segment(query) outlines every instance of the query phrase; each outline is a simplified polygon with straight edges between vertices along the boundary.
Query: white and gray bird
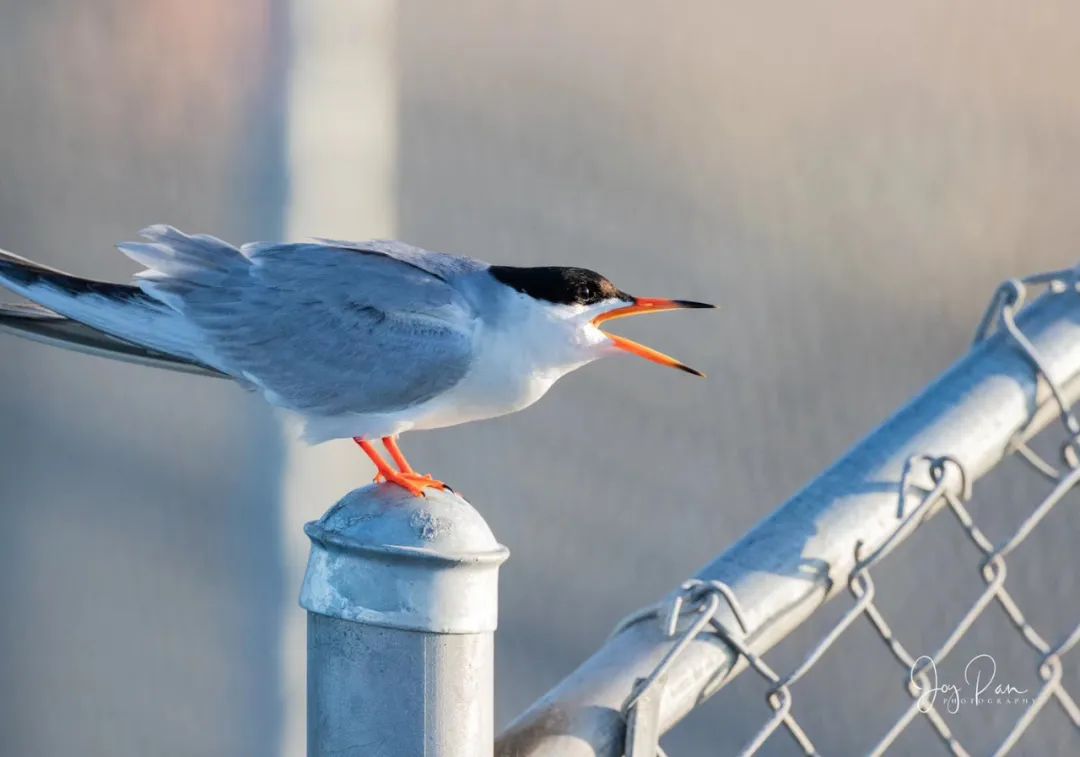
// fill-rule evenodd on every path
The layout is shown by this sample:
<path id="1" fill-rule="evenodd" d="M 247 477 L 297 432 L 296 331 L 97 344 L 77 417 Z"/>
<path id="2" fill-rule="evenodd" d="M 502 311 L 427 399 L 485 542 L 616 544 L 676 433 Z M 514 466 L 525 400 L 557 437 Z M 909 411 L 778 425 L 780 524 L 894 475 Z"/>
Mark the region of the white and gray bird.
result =
<path id="1" fill-rule="evenodd" d="M 0 285 L 37 304 L 0 304 L 0 328 L 63 347 L 158 367 L 230 378 L 262 394 L 269 403 L 301 416 L 309 442 L 352 437 L 376 464 L 379 480 L 395 483 L 420 496 L 425 488 L 446 486 L 411 469 L 395 439 L 402 432 L 444 427 L 516 412 L 537 401 L 563 375 L 601 357 L 625 352 L 697 375 L 703 374 L 663 354 L 599 328 L 606 321 L 643 313 L 713 306 L 691 301 L 632 297 L 592 270 L 572 267 L 517 267 L 492 265 L 462 256 L 430 252 L 397 241 L 230 244 L 208 235 L 187 235 L 171 227 L 157 224 L 140 233 L 148 242 L 119 244 L 119 250 L 145 267 L 132 286 L 82 279 L 0 250 Z M 390 466 L 372 444 L 380 438 L 397 467 Z"/>

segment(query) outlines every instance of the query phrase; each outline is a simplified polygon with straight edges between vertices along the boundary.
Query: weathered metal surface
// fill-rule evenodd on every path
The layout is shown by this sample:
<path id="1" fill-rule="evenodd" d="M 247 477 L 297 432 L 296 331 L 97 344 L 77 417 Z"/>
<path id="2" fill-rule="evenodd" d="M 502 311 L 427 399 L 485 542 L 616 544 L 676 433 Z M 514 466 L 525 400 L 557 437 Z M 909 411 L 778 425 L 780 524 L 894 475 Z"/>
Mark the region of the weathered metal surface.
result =
<path id="1" fill-rule="evenodd" d="M 308 749 L 309 757 L 400 757 L 406 755 L 465 757 L 492 755 L 493 734 L 493 634 L 436 634 L 357 623 L 311 613 L 308 618 L 308 708 L 309 712 Z"/>
<path id="2" fill-rule="evenodd" d="M 394 486 L 370 486 L 350 493 L 316 522 L 305 526 L 313 545 L 300 600 L 308 612 L 308 753 L 314 757 L 425 755 L 440 756 L 491 755 L 493 739 L 493 634 L 497 621 L 497 570 L 509 553 L 496 540 L 480 515 L 463 499 L 451 493 L 430 491 L 426 497 L 416 498 Z"/>
<path id="3" fill-rule="evenodd" d="M 426 497 L 415 497 L 394 486 L 371 486 L 349 493 L 319 520 L 304 527 L 313 544 L 299 603 L 308 611 L 357 622 L 438 633 L 492 632 L 497 624 L 497 567 L 509 556 L 506 548 L 498 544 L 482 516 L 462 498 L 450 492 L 429 491 Z"/>

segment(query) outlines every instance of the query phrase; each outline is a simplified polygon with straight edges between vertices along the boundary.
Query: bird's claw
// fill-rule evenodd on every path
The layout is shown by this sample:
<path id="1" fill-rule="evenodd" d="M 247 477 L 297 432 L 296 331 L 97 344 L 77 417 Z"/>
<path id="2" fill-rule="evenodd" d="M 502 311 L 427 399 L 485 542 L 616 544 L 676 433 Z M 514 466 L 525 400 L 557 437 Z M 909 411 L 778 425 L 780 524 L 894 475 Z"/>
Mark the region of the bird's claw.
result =
<path id="1" fill-rule="evenodd" d="M 372 479 L 376 484 L 390 483 L 399 486 L 415 496 L 425 496 L 424 490 L 429 488 L 454 491 L 444 483 L 430 475 L 423 475 L 413 472 L 380 472 Z"/>

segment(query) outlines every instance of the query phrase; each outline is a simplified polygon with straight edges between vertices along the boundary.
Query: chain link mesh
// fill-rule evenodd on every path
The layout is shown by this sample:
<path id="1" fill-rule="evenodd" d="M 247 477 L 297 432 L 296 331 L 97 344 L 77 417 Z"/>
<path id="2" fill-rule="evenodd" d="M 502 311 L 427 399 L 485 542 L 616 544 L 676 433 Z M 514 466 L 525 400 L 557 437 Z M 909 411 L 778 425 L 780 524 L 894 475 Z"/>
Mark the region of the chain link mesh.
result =
<path id="1" fill-rule="evenodd" d="M 1080 483 L 1080 425 L 1061 389 L 1044 368 L 1044 361 L 1016 323 L 1017 312 L 1024 307 L 1028 286 L 1043 285 L 1053 294 L 1079 288 L 1077 271 L 1069 269 L 1006 282 L 997 290 L 975 335 L 976 344 L 1000 330 L 1029 360 L 1039 381 L 1046 384 L 1056 405 L 1067 437 L 1060 451 L 1060 467 L 1048 462 L 1029 446 L 1027 428 L 1016 432 L 1006 451 L 1019 455 L 1052 484 L 1051 490 L 1008 537 L 995 544 L 977 525 L 967 505 L 972 496 L 970 477 L 957 459 L 946 454 L 921 454 L 908 459 L 898 487 L 897 527 L 873 552 L 860 542 L 855 547 L 855 565 L 846 584 L 855 603 L 791 672 L 781 676 L 744 643 L 751 632 L 733 589 L 719 581 L 688 580 L 669 606 L 648 608 L 624 620 L 617 630 L 651 616 L 663 619 L 666 634 L 675 641 L 650 675 L 638 680 L 622 708 L 628 725 L 626 753 L 629 757 L 663 756 L 655 726 L 643 722 L 642 703 L 662 685 L 665 673 L 695 638 L 711 633 L 731 647 L 768 685 L 766 700 L 773 713 L 739 754 L 753 755 L 782 728 L 806 755 L 817 754 L 813 741 L 794 716 L 792 688 L 861 617 L 867 620 L 898 665 L 908 673 L 906 688 L 912 701 L 869 752 L 872 756 L 885 753 L 920 715 L 929 723 L 946 751 L 959 755 L 970 754 L 950 728 L 944 713 L 926 693 L 933 690 L 928 669 L 943 662 L 986 609 L 996 604 L 1003 610 L 1019 640 L 1031 650 L 1041 685 L 993 753 L 1001 756 L 1010 751 L 1044 708 L 1053 701 L 1080 731 L 1080 707 L 1063 682 L 1063 658 L 1080 643 L 1080 624 L 1049 641 L 1028 622 L 1013 592 L 1006 587 L 1007 558 Z M 980 554 L 978 569 L 985 587 L 934 653 L 915 658 L 897 638 L 876 601 L 871 569 L 933 515 L 944 508 L 950 512 Z M 730 608 L 739 628 L 728 628 L 716 618 L 722 605 Z M 932 486 L 921 489 L 912 484 L 916 470 L 927 473 Z M 915 508 L 905 508 L 913 491 L 919 497 Z"/>

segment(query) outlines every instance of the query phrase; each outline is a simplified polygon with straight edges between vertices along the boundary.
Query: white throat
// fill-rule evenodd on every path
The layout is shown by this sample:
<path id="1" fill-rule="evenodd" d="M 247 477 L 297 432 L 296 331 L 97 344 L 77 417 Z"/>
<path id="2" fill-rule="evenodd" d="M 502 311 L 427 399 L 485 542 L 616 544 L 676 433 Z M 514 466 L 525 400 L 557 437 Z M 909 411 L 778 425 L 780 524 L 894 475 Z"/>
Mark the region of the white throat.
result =
<path id="1" fill-rule="evenodd" d="M 556 305 L 531 298 L 508 288 L 500 287 L 497 296 L 488 299 L 478 310 L 478 326 L 473 338 L 475 357 L 468 373 L 456 386 L 433 401 L 421 413 L 413 428 L 433 428 L 500 416 L 520 410 L 539 400 L 558 379 L 570 372 L 612 352 L 611 343 L 601 331 L 590 323 L 590 313 L 581 306 Z"/>

